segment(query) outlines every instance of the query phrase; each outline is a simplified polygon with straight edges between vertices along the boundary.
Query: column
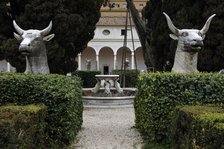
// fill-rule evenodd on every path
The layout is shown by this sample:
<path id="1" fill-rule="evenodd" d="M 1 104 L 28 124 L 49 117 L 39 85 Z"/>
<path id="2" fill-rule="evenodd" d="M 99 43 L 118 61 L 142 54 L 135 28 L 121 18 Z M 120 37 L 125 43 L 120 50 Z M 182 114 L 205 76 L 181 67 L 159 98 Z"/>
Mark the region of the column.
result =
<path id="1" fill-rule="evenodd" d="M 78 56 L 78 70 L 81 70 L 81 53 L 79 53 Z"/>
<path id="2" fill-rule="evenodd" d="M 116 69 L 117 59 L 117 55 L 115 53 L 114 58 L 114 71 Z"/>
<path id="3" fill-rule="evenodd" d="M 135 69 L 135 64 L 134 51 L 132 51 L 131 56 L 131 69 Z"/>
<path id="4" fill-rule="evenodd" d="M 99 67 L 99 55 L 97 53 L 96 58 L 97 70 L 99 71 L 100 70 Z"/>

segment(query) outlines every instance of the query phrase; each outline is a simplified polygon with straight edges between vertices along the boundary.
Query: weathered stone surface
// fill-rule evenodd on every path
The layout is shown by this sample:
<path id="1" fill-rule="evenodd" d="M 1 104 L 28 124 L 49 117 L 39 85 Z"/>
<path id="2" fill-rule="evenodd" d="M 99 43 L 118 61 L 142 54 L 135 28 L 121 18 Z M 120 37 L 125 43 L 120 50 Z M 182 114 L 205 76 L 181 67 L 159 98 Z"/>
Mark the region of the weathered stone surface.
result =
<path id="1" fill-rule="evenodd" d="M 17 32 L 18 33 L 14 33 L 15 38 L 20 41 L 21 41 L 19 48 L 20 53 L 26 57 L 26 68 L 25 73 L 31 73 L 38 74 L 38 73 L 42 74 L 46 74 L 50 73 L 47 59 L 47 54 L 46 47 L 44 41 L 50 41 L 54 36 L 54 34 L 48 35 L 48 36 L 46 35 L 50 33 L 52 26 L 52 22 L 50 22 L 49 26 L 46 28 L 42 30 L 28 29 L 30 30 L 24 30 L 17 25 L 15 21 L 13 21 L 13 23 L 14 27 Z"/>
<path id="2" fill-rule="evenodd" d="M 174 26 L 169 16 L 165 13 L 164 14 L 166 18 L 169 29 L 171 30 L 173 34 L 170 34 L 170 37 L 175 40 L 178 40 L 174 63 L 172 70 L 174 72 L 188 73 L 189 72 L 198 72 L 197 67 L 198 57 L 198 53 L 202 48 L 204 44 L 203 45 L 203 41 L 205 37 L 205 35 L 209 28 L 211 22 L 215 14 L 209 17 L 204 26 L 201 30 L 193 29 L 179 29 Z"/>

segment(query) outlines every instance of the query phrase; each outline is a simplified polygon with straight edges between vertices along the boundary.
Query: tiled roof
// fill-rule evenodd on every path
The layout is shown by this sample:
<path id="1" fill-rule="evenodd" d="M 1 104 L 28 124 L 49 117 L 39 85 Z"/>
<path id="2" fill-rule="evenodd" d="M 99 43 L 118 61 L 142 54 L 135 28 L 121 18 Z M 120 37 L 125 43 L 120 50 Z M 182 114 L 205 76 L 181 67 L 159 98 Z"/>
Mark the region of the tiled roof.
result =
<path id="1" fill-rule="evenodd" d="M 118 26 L 123 25 L 121 26 L 125 25 L 126 22 L 126 18 L 124 17 L 101 17 L 97 24 L 97 26 L 102 26 L 107 25 Z M 131 21 L 128 20 L 128 26 L 130 23 L 129 22 Z M 133 22 L 132 20 L 132 25 L 134 25 Z"/>

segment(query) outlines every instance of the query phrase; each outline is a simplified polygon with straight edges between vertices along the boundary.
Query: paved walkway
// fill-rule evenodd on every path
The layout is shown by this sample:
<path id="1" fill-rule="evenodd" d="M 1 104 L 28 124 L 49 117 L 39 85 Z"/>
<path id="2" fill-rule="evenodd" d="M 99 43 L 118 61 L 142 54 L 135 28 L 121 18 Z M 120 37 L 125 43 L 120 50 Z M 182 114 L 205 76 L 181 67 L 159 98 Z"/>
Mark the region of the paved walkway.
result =
<path id="1" fill-rule="evenodd" d="M 75 142 L 72 146 L 72 148 L 77 149 L 140 149 L 141 147 L 142 140 L 140 135 L 134 127 L 134 120 L 135 118 L 134 113 L 134 109 L 132 108 L 124 108 L 102 109 L 91 109 L 89 108 L 84 110 L 83 117 L 83 127 L 79 134 L 78 133 L 77 139 Z"/>

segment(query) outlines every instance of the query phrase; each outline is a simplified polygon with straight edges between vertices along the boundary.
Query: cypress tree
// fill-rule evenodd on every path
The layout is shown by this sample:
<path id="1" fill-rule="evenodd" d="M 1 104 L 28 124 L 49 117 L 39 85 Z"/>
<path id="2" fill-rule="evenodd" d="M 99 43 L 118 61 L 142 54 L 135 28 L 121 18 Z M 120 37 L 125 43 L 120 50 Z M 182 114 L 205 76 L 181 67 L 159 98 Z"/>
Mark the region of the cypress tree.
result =
<path id="1" fill-rule="evenodd" d="M 163 36 L 165 30 L 167 32 L 164 28 L 166 28 L 165 24 L 163 22 L 163 17 L 161 12 L 162 4 L 162 0 L 151 0 L 150 3 L 148 2 L 145 9 L 145 13 L 143 13 L 144 18 L 147 20 L 146 25 L 148 33 L 147 33 L 149 37 L 151 50 L 150 54 L 154 55 L 152 56 L 154 63 L 154 70 L 157 71 L 162 71 L 163 69 L 164 64 L 165 66 L 166 60 L 165 62 L 168 53 L 169 53 L 167 46 L 168 46 L 167 42 L 164 41 L 168 40 L 167 37 L 168 36 Z"/>
<path id="2" fill-rule="evenodd" d="M 205 21 L 211 14 L 215 13 L 217 14 L 213 20 L 209 30 L 206 35 L 205 42 L 205 46 L 204 50 L 200 53 L 198 66 L 199 70 L 206 71 L 219 71 L 219 70 L 224 68 L 224 20 L 223 21 L 224 12 L 223 7 L 224 9 L 224 1 L 220 0 L 207 0 L 202 2 L 204 2 L 203 8 L 201 11 L 201 16 Z"/>

